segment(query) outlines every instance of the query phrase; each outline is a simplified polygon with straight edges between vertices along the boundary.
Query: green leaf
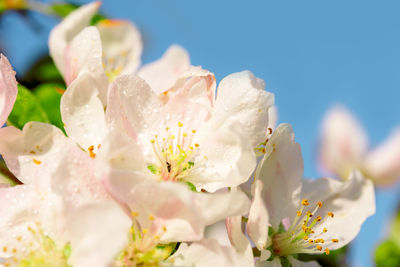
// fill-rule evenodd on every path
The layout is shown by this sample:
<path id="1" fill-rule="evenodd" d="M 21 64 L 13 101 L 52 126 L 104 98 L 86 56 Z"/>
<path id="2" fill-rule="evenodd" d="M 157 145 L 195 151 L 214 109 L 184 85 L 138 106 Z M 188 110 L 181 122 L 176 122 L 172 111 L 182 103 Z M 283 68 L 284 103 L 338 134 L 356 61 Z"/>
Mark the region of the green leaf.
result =
<path id="1" fill-rule="evenodd" d="M 379 245 L 376 250 L 375 254 L 375 258 L 376 266 L 381 267 L 396 267 L 400 266 L 400 248 L 395 241 L 391 240 L 387 240 Z"/>
<path id="2" fill-rule="evenodd" d="M 64 85 L 57 83 L 48 83 L 40 85 L 33 90 L 34 95 L 36 96 L 44 110 L 51 124 L 55 125 L 61 129 L 63 129 L 63 123 L 61 119 L 60 106 L 60 102 L 62 94 L 65 89 Z"/>
<path id="3" fill-rule="evenodd" d="M 17 98 L 15 102 L 14 107 L 8 119 L 7 123 L 16 127 L 22 129 L 25 124 L 30 121 L 35 121 L 49 123 L 49 119 L 46 113 L 41 105 L 39 100 L 35 95 L 22 85 L 18 85 L 18 93 Z"/>
<path id="4" fill-rule="evenodd" d="M 55 3 L 50 6 L 50 9 L 56 13 L 58 15 L 63 18 L 70 14 L 72 11 L 76 10 L 79 6 L 67 3 Z"/>
<path id="5" fill-rule="evenodd" d="M 49 56 L 46 56 L 41 58 L 32 65 L 26 75 L 19 81 L 26 85 L 32 88 L 42 83 L 53 82 L 61 83 L 65 84 L 63 78 L 52 60 Z"/>
<path id="6" fill-rule="evenodd" d="M 397 243 L 397 246 L 400 247 L 400 212 L 398 212 L 393 222 L 391 229 L 390 235 L 390 239 Z"/>

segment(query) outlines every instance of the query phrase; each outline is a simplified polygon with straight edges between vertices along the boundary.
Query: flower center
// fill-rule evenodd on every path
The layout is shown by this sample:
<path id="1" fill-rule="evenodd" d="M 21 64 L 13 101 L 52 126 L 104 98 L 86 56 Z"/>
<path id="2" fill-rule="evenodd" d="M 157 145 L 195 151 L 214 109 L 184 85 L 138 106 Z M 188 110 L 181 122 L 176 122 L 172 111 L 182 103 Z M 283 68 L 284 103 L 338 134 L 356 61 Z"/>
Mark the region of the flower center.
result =
<path id="1" fill-rule="evenodd" d="M 27 230 L 30 236 L 16 236 L 17 243 L 21 243 L 21 246 L 17 247 L 3 246 L 2 251 L 11 255 L 5 259 L 4 264 L 7 267 L 16 266 L 20 267 L 37 266 L 49 267 L 54 266 L 65 267 L 69 266 L 68 261 L 71 252 L 71 248 L 69 244 L 66 244 L 61 250 L 57 245 L 49 236 L 45 234 L 41 228 L 39 223 L 36 223 L 34 227 L 28 226 Z"/>
<path id="2" fill-rule="evenodd" d="M 166 128 L 166 134 L 164 138 L 160 138 L 157 134 L 150 142 L 152 146 L 154 154 L 157 160 L 157 164 L 149 164 L 148 168 L 152 173 L 160 176 L 161 180 L 168 181 L 179 181 L 184 179 L 195 166 L 195 159 L 198 154 L 199 144 L 192 144 L 196 131 L 197 130 L 192 130 L 190 134 L 182 130 L 183 124 L 179 122 L 178 125 L 178 132 L 177 136 L 171 133 L 169 127 Z"/>
<path id="3" fill-rule="evenodd" d="M 169 257 L 174 250 L 176 244 L 159 244 L 160 236 L 167 230 L 165 226 L 161 228 L 160 233 L 155 232 L 153 226 L 154 216 L 150 215 L 148 217 L 150 228 L 143 228 L 135 218 L 140 215 L 136 212 L 132 212 L 133 222 L 130 232 L 128 245 L 126 247 L 118 256 L 113 266 L 116 267 L 153 266 L 158 266 L 159 263 Z"/>
<path id="4" fill-rule="evenodd" d="M 323 219 L 320 215 L 315 217 L 317 210 L 323 206 L 322 202 L 318 202 L 312 211 L 308 210 L 309 203 L 307 199 L 303 199 L 301 203 L 301 208 L 298 210 L 295 218 L 288 230 L 274 235 L 272 239 L 272 247 L 273 251 L 276 255 L 283 256 L 300 253 L 317 253 L 323 250 L 327 256 L 330 252 L 329 249 L 323 247 L 340 241 L 337 239 L 326 240 L 322 237 L 329 231 L 326 227 L 322 227 L 325 221 L 334 217 L 333 212 L 328 212 Z M 320 231 L 316 232 L 317 228 Z"/>
<path id="5" fill-rule="evenodd" d="M 122 51 L 119 55 L 115 56 L 107 56 L 103 51 L 103 67 L 108 78 L 110 82 L 113 82 L 117 76 L 121 74 L 128 61 L 127 56 L 129 52 L 127 51 Z"/>

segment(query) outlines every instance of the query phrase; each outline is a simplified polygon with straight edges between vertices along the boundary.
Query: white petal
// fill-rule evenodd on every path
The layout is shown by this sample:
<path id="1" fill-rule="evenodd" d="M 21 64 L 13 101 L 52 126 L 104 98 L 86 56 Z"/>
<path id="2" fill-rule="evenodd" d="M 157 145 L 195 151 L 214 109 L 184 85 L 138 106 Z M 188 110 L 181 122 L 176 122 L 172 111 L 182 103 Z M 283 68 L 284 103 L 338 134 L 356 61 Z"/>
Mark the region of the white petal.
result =
<path id="1" fill-rule="evenodd" d="M 137 76 L 133 75 L 122 75 L 115 80 L 111 85 L 108 100 L 108 106 L 106 112 L 106 116 L 107 122 L 115 128 L 119 128 L 136 141 L 138 142 L 143 141 L 148 147 L 150 144 L 150 139 L 154 137 L 151 132 L 157 129 L 158 124 L 162 129 L 164 124 L 160 120 L 159 115 L 162 104 L 146 82 Z M 140 139 L 145 136 L 144 140 Z M 165 116 L 165 114 L 160 114 L 161 115 Z"/>
<path id="2" fill-rule="evenodd" d="M 272 261 L 260 260 L 259 259 L 256 263 L 256 267 L 282 267 L 281 263 L 278 257 L 275 257 Z"/>
<path id="3" fill-rule="evenodd" d="M 267 244 L 268 238 L 269 216 L 267 211 L 263 200 L 261 194 L 263 188 L 263 184 L 261 180 L 256 180 L 254 184 L 254 189 L 253 198 L 251 206 L 249 213 L 247 225 L 246 229 L 249 236 L 255 244 L 259 250 L 265 249 Z"/>
<path id="4" fill-rule="evenodd" d="M 190 67 L 190 61 L 188 53 L 181 47 L 177 45 L 171 45 L 168 49 L 160 59 L 156 61 L 143 66 L 139 71 L 138 75 L 146 81 L 157 94 L 160 94 L 169 89 L 173 86 L 181 74 Z"/>
<path id="5" fill-rule="evenodd" d="M 338 106 L 333 108 L 328 112 L 323 121 L 320 140 L 319 155 L 319 161 L 322 168 L 331 173 L 339 176 L 343 179 L 346 178 L 353 168 L 358 167 L 366 152 L 368 139 L 364 131 L 359 123 L 348 110 L 340 106 Z"/>
<path id="6" fill-rule="evenodd" d="M 66 56 L 65 79 L 68 86 L 81 74 L 89 72 L 93 79 L 92 86 L 96 88 L 105 107 L 106 104 L 106 100 L 108 84 L 108 79 L 104 72 L 102 60 L 102 49 L 100 35 L 96 27 L 93 26 L 84 28 L 77 36 L 76 35 L 66 49 Z"/>
<path id="7" fill-rule="evenodd" d="M 99 22 L 96 26 L 100 32 L 103 50 L 105 57 L 105 66 L 106 70 L 113 70 L 119 72 L 122 74 L 131 74 L 136 71 L 140 63 L 140 59 L 142 51 L 142 43 L 139 30 L 133 24 L 128 21 L 122 20 L 113 20 L 107 19 Z"/>
<path id="8" fill-rule="evenodd" d="M 220 245 L 216 240 L 210 239 L 204 239 L 200 241 L 193 243 L 189 246 L 184 246 L 177 251 L 170 259 L 171 265 L 163 265 L 166 266 L 185 267 L 189 266 L 196 267 L 207 267 L 211 266 L 230 267 L 239 266 L 237 267 L 248 266 L 253 266 L 253 263 L 247 261 L 242 255 L 237 253 L 232 247 L 225 247 Z"/>
<path id="9" fill-rule="evenodd" d="M 199 157 L 199 163 L 195 162 L 195 167 L 197 163 L 200 168 L 194 168 L 186 179 L 195 185 L 199 189 L 204 189 L 210 192 L 226 187 L 232 187 L 237 186 L 247 181 L 254 170 L 256 166 L 256 157 L 253 148 L 246 138 L 242 133 L 239 125 L 221 125 L 220 127 L 213 129 L 202 128 L 198 141 L 200 145 L 201 153 Z"/>
<path id="10" fill-rule="evenodd" d="M 81 207 L 70 214 L 67 219 L 67 224 L 66 235 L 69 239 L 71 243 L 71 253 L 70 262 L 75 266 L 109 266 L 117 255 L 126 245 L 128 241 L 129 230 L 131 226 L 131 219 L 122 210 L 119 206 L 111 202 L 98 202 Z"/>
<path id="11" fill-rule="evenodd" d="M 303 162 L 300 145 L 295 142 L 293 130 L 289 124 L 281 124 L 274 132 L 267 144 L 266 149 L 266 154 L 258 166 L 256 172 L 256 179 L 261 180 L 264 184 L 264 188 L 262 191 L 262 198 L 264 199 L 269 215 L 271 225 L 276 229 L 284 218 L 291 215 L 295 216 L 297 207 L 300 201 L 299 195 L 301 188 L 301 181 L 303 174 Z"/>
<path id="12" fill-rule="evenodd" d="M 228 231 L 228 235 L 231 243 L 238 253 L 242 255 L 247 259 L 249 263 L 253 263 L 254 261 L 253 253 L 251 244 L 247 238 L 242 231 L 242 217 L 240 216 L 233 216 L 235 217 L 230 217 L 226 219 L 226 227 Z"/>
<path id="13" fill-rule="evenodd" d="M 367 175 L 371 177 L 376 184 L 381 186 L 390 185 L 400 177 L 400 129 L 396 129 L 386 141 L 368 154 L 364 162 L 363 166 L 366 171 Z"/>
<path id="14" fill-rule="evenodd" d="M 313 180 L 303 180 L 302 198 L 308 199 L 311 206 L 315 206 L 318 201 L 322 201 L 323 205 L 317 212 L 315 216 L 320 215 L 323 219 L 329 212 L 333 212 L 334 218 L 328 218 L 321 224 L 316 225 L 313 229 L 316 233 L 321 233 L 324 226 L 328 231 L 320 236 L 327 242 L 333 239 L 338 239 L 339 243 L 331 243 L 322 247 L 332 249 L 336 249 L 341 247 L 353 240 L 360 230 L 361 226 L 367 218 L 375 213 L 375 197 L 373 183 L 369 180 L 364 178 L 358 171 L 353 171 L 347 181 L 343 182 L 328 178 L 324 178 Z"/>
<path id="15" fill-rule="evenodd" d="M 68 87 L 61 100 L 61 113 L 64 124 L 64 127 L 69 137 L 76 141 L 85 151 L 92 145 L 96 148 L 100 144 L 106 133 L 105 115 L 103 105 L 99 97 L 99 92 L 95 86 L 95 82 L 91 75 L 83 73 Z"/>
<path id="16" fill-rule="evenodd" d="M 274 104 L 274 95 L 264 90 L 265 84 L 263 80 L 256 78 L 250 71 L 243 71 L 243 72 L 231 74 L 223 79 L 218 86 L 216 103 L 215 104 L 215 113 L 213 119 L 217 125 L 223 122 L 240 123 L 243 131 L 244 131 L 246 138 L 250 140 L 251 144 L 255 147 L 265 140 L 266 133 L 268 125 L 268 108 Z"/>
<path id="17" fill-rule="evenodd" d="M 47 124 L 36 122 L 28 122 L 21 131 L 13 127 L 7 127 L 0 130 L 0 152 L 4 158 L 10 171 L 22 182 L 27 184 L 40 183 L 49 185 L 49 175 L 43 176 L 36 175 L 41 169 L 45 169 L 50 173 L 57 167 L 55 163 L 66 148 L 71 147 L 76 147 L 76 144 L 65 136 L 57 127 Z"/>
<path id="18" fill-rule="evenodd" d="M 18 89 L 17 86 L 17 82 L 15 78 L 15 73 L 12 68 L 8 60 L 5 56 L 1 54 L 0 57 L 0 127 L 4 125 L 12 109 L 17 96 Z"/>
<path id="19" fill-rule="evenodd" d="M 165 242 L 186 241 L 202 239 L 204 227 L 212 224 L 228 216 L 232 216 L 246 213 L 249 206 L 249 202 L 246 196 L 240 192 L 230 193 L 219 193 L 213 194 L 199 193 L 190 191 L 186 185 L 168 182 L 142 182 L 133 187 L 128 195 L 120 197 L 124 199 L 131 209 L 139 214 L 138 219 L 141 225 L 148 225 L 154 223 L 153 228 L 160 229 L 164 226 L 168 229 L 161 235 L 160 241 Z M 148 220 L 149 215 L 153 215 L 156 219 L 152 222 Z M 156 198 L 150 196 L 157 196 Z"/>
<path id="20" fill-rule="evenodd" d="M 50 54 L 54 61 L 57 67 L 65 78 L 66 61 L 65 63 L 65 54 L 68 43 L 84 28 L 89 25 L 90 21 L 93 16 L 98 10 L 100 6 L 101 2 L 92 2 L 92 3 L 85 5 L 70 13 L 61 23 L 54 27 L 50 34 L 49 39 L 49 46 Z"/>

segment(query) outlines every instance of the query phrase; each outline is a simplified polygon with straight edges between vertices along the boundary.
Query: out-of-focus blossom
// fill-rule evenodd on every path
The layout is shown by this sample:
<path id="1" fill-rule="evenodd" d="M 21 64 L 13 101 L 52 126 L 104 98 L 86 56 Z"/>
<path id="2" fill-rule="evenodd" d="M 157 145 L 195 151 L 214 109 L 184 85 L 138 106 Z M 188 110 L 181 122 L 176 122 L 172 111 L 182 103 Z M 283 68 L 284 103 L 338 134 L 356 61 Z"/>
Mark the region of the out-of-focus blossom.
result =
<path id="1" fill-rule="evenodd" d="M 5 128 L 0 131 L 1 140 L 0 151 L 4 157 L 10 169 L 23 184 L 12 187 L 1 187 L 1 208 L 2 215 L 0 221 L 2 238 L 0 242 L 2 263 L 8 266 L 72 266 L 107 266 L 111 263 L 115 256 L 127 243 L 127 232 L 130 228 L 131 222 L 124 212 L 109 196 L 105 189 L 91 173 L 91 159 L 62 133 L 58 128 L 45 124 L 32 122 L 27 124 L 23 131 L 10 127 Z"/>
<path id="2" fill-rule="evenodd" d="M 347 180 L 343 182 L 328 178 L 312 180 L 303 179 L 303 164 L 300 147 L 294 140 L 294 135 L 290 126 L 283 124 L 276 129 L 266 146 L 266 155 L 258 167 L 255 175 L 256 179 L 253 188 L 253 201 L 249 214 L 247 225 L 247 233 L 261 253 L 258 263 L 259 266 L 277 266 L 283 258 L 290 261 L 293 266 L 299 266 L 292 255 L 303 253 L 324 253 L 329 254 L 330 250 L 339 248 L 347 244 L 357 235 L 363 222 L 375 212 L 375 203 L 373 185 L 371 181 L 366 179 L 357 171 L 352 172 Z M 237 222 L 237 217 L 228 221 L 229 233 L 233 244 L 245 253 L 249 242 L 241 236 L 241 224 Z"/>
<path id="3" fill-rule="evenodd" d="M 161 93 L 171 88 L 179 76 L 190 67 L 190 61 L 187 52 L 182 48 L 175 45 L 171 46 L 159 60 L 139 68 L 142 45 L 140 34 L 136 27 L 128 21 L 103 19 L 94 26 L 88 26 L 92 17 L 98 10 L 101 2 L 94 2 L 83 6 L 71 13 L 58 25 L 52 31 L 49 38 L 49 45 L 50 53 L 68 85 L 81 73 L 91 73 L 98 88 L 100 97 L 106 106 L 107 85 L 120 75 L 136 73 L 147 81 L 157 93 Z"/>
<path id="4" fill-rule="evenodd" d="M 391 184 L 397 180 L 400 176 L 400 129 L 395 130 L 387 140 L 373 150 L 368 150 L 368 138 L 364 130 L 359 123 L 348 110 L 340 106 L 331 109 L 325 117 L 322 126 L 318 159 L 321 166 L 324 170 L 343 179 L 347 179 L 351 171 L 355 168 L 359 169 L 365 177 L 370 178 L 377 186 L 386 186 Z"/>
<path id="5" fill-rule="evenodd" d="M 15 77 L 15 73 L 12 68 L 8 60 L 4 55 L 0 55 L 0 128 L 5 123 L 13 107 L 18 92 L 17 83 Z"/>

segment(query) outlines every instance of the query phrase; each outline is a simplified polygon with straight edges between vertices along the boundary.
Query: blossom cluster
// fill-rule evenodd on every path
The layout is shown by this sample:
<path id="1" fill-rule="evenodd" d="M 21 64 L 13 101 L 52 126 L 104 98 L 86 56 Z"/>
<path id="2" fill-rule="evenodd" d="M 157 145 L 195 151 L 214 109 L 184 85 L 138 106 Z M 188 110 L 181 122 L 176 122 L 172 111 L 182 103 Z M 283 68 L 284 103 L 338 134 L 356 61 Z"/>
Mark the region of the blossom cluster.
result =
<path id="1" fill-rule="evenodd" d="M 292 127 L 288 124 L 275 125 L 277 120 L 273 94 L 265 90 L 265 83 L 247 70 L 226 76 L 217 86 L 213 73 L 190 63 L 189 54 L 181 47 L 173 44 L 158 61 L 140 66 L 142 47 L 140 32 L 128 21 L 104 19 L 90 26 L 91 19 L 98 11 L 100 3 L 94 2 L 74 11 L 52 30 L 49 40 L 50 53 L 67 86 L 60 107 L 65 132 L 50 124 L 29 121 L 22 130 L 10 126 L 0 129 L 0 152 L 8 167 L 20 183 L 14 186 L 2 184 L 0 188 L 0 264 L 7 266 L 274 266 L 318 266 L 317 262 L 303 262 L 298 259 L 299 254 L 327 254 L 348 244 L 358 233 L 364 221 L 375 212 L 374 184 L 367 174 L 377 172 L 371 176 L 393 181 L 399 171 L 390 164 L 373 164 L 379 161 L 373 159 L 354 164 L 363 149 L 363 139 L 356 137 L 354 142 L 343 142 L 343 147 L 334 145 L 336 128 L 327 128 L 321 152 L 326 166 L 339 173 L 342 178 L 303 179 L 303 162 L 300 145 L 296 143 Z M 12 109 L 18 90 L 14 71 L 5 56 L 0 61 L 1 125 L 5 122 Z M 353 147 L 356 154 L 350 161 L 343 150 Z M 370 157 L 379 158 L 379 151 Z"/>

